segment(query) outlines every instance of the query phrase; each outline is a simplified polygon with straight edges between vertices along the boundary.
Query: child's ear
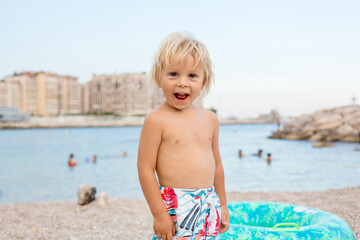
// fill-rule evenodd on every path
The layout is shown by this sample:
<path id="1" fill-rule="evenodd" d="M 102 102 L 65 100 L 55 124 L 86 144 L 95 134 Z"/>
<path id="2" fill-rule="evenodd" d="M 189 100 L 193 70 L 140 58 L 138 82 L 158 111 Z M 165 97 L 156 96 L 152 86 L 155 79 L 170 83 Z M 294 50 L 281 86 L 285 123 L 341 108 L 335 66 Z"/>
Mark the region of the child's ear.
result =
<path id="1" fill-rule="evenodd" d="M 204 78 L 201 88 L 202 91 L 204 87 L 206 82 Z"/>
<path id="2" fill-rule="evenodd" d="M 156 83 L 159 89 L 160 87 L 161 89 L 160 81 L 161 80 L 157 80 Z"/>

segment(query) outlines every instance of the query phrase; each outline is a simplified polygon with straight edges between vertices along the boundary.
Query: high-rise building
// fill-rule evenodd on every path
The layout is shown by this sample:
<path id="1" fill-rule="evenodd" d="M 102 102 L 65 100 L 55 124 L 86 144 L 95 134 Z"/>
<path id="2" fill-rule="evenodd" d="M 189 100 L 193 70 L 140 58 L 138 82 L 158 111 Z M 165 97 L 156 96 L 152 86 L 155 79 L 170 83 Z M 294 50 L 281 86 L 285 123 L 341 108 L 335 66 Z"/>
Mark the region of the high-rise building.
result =
<path id="1" fill-rule="evenodd" d="M 89 93 L 89 112 L 115 113 L 121 115 L 145 115 L 157 107 L 161 104 L 161 95 L 159 91 L 150 87 L 147 79 L 147 75 L 145 73 L 141 74 L 131 74 L 109 75 L 104 75 L 94 76 L 90 82 L 87 85 Z"/>
<path id="2" fill-rule="evenodd" d="M 55 116 L 61 113 L 65 114 L 76 113 L 81 113 L 81 98 L 80 100 L 81 87 L 76 77 L 68 76 L 61 76 L 57 74 L 42 72 L 23 72 L 13 76 L 5 77 L 4 82 L 10 89 L 11 93 L 9 93 L 11 101 L 8 104 L 8 106 L 18 108 L 21 112 L 33 115 L 46 116 Z"/>
<path id="3" fill-rule="evenodd" d="M 88 83 L 81 85 L 80 100 L 81 112 L 84 113 L 89 113 L 90 109 L 89 96 L 89 81 Z"/>
<path id="4" fill-rule="evenodd" d="M 8 102 L 9 102 L 8 99 L 9 95 L 8 92 L 8 83 L 7 85 L 4 81 L 0 81 L 0 106 L 4 106 L 9 107 Z"/>
<path id="5" fill-rule="evenodd" d="M 61 114 L 79 114 L 83 112 L 82 109 L 82 87 L 80 83 L 78 81 L 77 77 L 69 76 L 61 76 L 60 79 L 60 104 L 59 108 Z"/>
<path id="6" fill-rule="evenodd" d="M 37 96 L 35 88 L 36 88 L 36 81 L 32 78 L 30 73 L 25 74 L 16 74 L 13 76 L 4 78 L 4 85 L 6 85 L 8 97 L 7 98 L 7 107 L 11 107 L 19 109 L 22 113 L 36 114 L 37 110 Z"/>
<path id="7" fill-rule="evenodd" d="M 0 106 L 4 106 L 18 109 L 23 113 L 38 116 L 53 116 L 70 114 L 93 113 L 111 113 L 126 116 L 145 115 L 157 108 L 165 101 L 161 89 L 151 82 L 148 81 L 148 75 L 144 73 L 123 74 L 113 75 L 104 75 L 94 76 L 90 81 L 83 85 L 79 83 L 77 77 L 71 76 L 63 76 L 56 74 L 44 72 L 24 72 L 4 78 L 0 83 Z M 194 103 L 202 107 L 202 101 Z"/>
<path id="8" fill-rule="evenodd" d="M 50 74 L 41 72 L 35 75 L 37 82 L 38 107 L 38 115 L 43 116 L 55 116 L 59 114 L 60 86 L 60 76 L 54 74 Z"/>

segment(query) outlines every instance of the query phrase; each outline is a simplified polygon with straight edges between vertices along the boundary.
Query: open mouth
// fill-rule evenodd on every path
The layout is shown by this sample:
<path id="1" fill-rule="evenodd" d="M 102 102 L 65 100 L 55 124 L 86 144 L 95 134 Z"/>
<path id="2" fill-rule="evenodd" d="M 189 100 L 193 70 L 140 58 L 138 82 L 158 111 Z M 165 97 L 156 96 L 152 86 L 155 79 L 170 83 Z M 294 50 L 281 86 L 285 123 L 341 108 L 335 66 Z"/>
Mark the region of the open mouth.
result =
<path id="1" fill-rule="evenodd" d="M 174 93 L 174 96 L 179 100 L 185 100 L 189 95 L 190 94 L 184 93 Z"/>

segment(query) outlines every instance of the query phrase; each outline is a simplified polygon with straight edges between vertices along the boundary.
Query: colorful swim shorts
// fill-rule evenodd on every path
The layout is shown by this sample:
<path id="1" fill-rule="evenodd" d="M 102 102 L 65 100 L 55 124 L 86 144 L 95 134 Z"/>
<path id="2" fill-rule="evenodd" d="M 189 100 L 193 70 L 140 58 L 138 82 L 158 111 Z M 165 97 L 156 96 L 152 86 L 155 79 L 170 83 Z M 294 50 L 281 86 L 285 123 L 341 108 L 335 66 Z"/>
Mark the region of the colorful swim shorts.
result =
<path id="1" fill-rule="evenodd" d="M 221 211 L 219 198 L 213 188 L 203 189 L 182 189 L 166 187 L 160 187 L 162 197 L 168 212 L 175 224 L 176 228 L 176 234 L 173 238 L 173 240 L 205 240 L 216 239 L 219 232 Z M 156 240 L 158 239 L 155 234 L 152 240 Z"/>

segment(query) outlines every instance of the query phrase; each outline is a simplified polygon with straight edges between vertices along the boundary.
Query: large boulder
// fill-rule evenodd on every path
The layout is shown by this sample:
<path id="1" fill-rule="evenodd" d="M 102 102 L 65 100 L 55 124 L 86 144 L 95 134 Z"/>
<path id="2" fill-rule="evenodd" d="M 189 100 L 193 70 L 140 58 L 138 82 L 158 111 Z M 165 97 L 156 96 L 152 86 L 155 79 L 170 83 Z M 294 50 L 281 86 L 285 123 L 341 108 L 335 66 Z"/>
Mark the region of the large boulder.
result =
<path id="1" fill-rule="evenodd" d="M 276 138 L 298 140 L 330 141 L 360 142 L 360 106 L 344 106 L 336 108 L 320 110 L 310 114 L 304 114 L 298 117 L 293 118 L 284 124 L 284 126 L 270 136 L 270 138 Z"/>

